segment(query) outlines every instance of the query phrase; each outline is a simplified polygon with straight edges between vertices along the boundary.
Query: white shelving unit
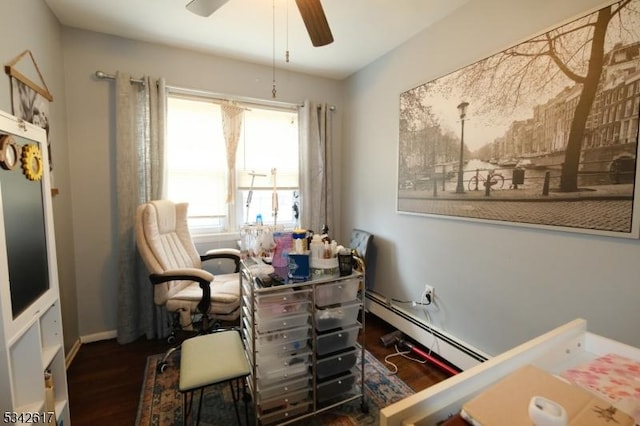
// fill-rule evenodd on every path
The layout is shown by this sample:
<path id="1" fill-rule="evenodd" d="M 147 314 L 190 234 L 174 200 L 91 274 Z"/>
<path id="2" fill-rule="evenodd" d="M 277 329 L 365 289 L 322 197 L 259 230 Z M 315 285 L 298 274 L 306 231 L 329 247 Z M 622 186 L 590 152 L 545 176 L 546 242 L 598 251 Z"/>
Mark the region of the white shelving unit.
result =
<path id="1" fill-rule="evenodd" d="M 29 157 L 34 171 L 38 172 L 40 166 L 43 172 L 41 180 L 29 180 L 23 172 L 20 155 L 16 160 L 15 168 L 8 170 L 4 167 L 0 170 L 0 318 L 2 322 L 0 329 L 0 404 L 4 423 L 15 424 L 45 424 L 70 425 L 70 421 L 56 259 L 46 134 L 44 130 L 0 111 L 0 138 L 10 136 L 21 154 L 25 145 L 35 145 L 41 154 L 39 158 Z M 46 371 L 51 372 L 53 379 L 54 410 L 47 406 Z M 24 221 L 31 231 L 25 232 L 15 224 L 16 216 L 19 222 Z M 36 252 L 38 258 L 31 262 L 29 256 Z M 30 280 L 31 276 L 40 278 L 38 284 Z M 34 227 L 30 221 L 34 216 L 38 225 Z M 32 269 L 40 268 L 42 272 L 33 274 Z M 27 288 L 27 295 L 17 295 Z M 12 192 L 20 196 L 9 197 Z"/>

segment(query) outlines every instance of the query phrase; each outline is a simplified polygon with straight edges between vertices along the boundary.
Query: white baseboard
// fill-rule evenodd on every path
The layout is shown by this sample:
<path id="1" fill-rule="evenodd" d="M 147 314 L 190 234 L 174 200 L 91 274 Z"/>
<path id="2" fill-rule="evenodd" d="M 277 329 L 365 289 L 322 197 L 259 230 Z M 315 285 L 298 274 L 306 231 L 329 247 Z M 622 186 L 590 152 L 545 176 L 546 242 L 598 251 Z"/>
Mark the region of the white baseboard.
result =
<path id="1" fill-rule="evenodd" d="M 65 361 L 65 368 L 68 369 L 79 350 L 81 346 L 81 342 L 78 338 L 74 343 L 70 349 L 66 354 Z"/>
<path id="2" fill-rule="evenodd" d="M 433 352 L 463 371 L 487 360 L 490 356 L 447 333 L 429 324 L 423 319 L 406 310 L 389 303 L 385 297 L 372 292 L 366 292 L 366 309 L 371 313 L 387 322 L 426 348 L 431 348 Z"/>
<path id="3" fill-rule="evenodd" d="M 88 343 L 100 341 L 105 340 L 115 339 L 117 336 L 117 330 L 110 330 L 112 331 L 107 331 L 88 335 L 80 336 L 81 343 Z"/>

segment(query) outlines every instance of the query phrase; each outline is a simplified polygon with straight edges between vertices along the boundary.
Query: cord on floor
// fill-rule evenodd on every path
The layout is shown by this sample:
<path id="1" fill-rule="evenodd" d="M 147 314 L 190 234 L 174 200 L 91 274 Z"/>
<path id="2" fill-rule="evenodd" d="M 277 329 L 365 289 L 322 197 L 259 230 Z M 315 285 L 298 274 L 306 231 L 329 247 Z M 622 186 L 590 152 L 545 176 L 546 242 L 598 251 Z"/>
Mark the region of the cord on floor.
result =
<path id="1" fill-rule="evenodd" d="M 418 359 L 408 356 L 411 351 L 400 351 L 397 345 L 393 345 L 397 353 L 387 355 L 384 359 L 384 362 L 392 367 L 393 369 L 390 368 L 390 372 L 389 375 L 393 375 L 397 374 L 398 370 L 398 366 L 388 359 L 398 356 L 402 356 L 404 358 L 417 362 L 421 364 L 426 364 L 427 361 Z"/>

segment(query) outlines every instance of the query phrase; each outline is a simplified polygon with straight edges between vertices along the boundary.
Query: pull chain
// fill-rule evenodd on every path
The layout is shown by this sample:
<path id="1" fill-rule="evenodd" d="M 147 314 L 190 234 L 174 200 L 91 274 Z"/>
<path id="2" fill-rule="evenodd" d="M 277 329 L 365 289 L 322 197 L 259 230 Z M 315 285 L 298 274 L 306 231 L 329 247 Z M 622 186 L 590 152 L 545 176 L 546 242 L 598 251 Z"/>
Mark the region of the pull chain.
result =
<path id="1" fill-rule="evenodd" d="M 289 0 L 287 0 L 286 5 L 286 51 L 285 55 L 286 63 L 290 63 L 289 39 Z"/>
<path id="2" fill-rule="evenodd" d="M 275 69 L 275 0 L 273 0 L 272 3 L 273 14 L 272 19 L 273 20 L 272 25 L 272 43 L 273 41 L 272 48 L 272 77 L 273 81 L 272 92 L 272 98 L 276 98 L 276 94 L 277 92 L 276 88 Z"/>

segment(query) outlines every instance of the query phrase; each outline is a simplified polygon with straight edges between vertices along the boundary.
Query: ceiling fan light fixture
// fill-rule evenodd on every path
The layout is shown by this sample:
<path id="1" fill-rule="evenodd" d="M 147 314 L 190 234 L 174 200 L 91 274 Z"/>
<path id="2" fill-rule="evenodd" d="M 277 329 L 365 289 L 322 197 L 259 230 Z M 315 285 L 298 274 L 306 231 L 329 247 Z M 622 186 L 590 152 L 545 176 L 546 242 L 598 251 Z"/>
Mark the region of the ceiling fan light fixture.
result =
<path id="1" fill-rule="evenodd" d="M 192 0 L 186 5 L 186 9 L 195 14 L 204 17 L 208 17 L 214 13 L 218 9 L 228 2 L 230 0 Z"/>

